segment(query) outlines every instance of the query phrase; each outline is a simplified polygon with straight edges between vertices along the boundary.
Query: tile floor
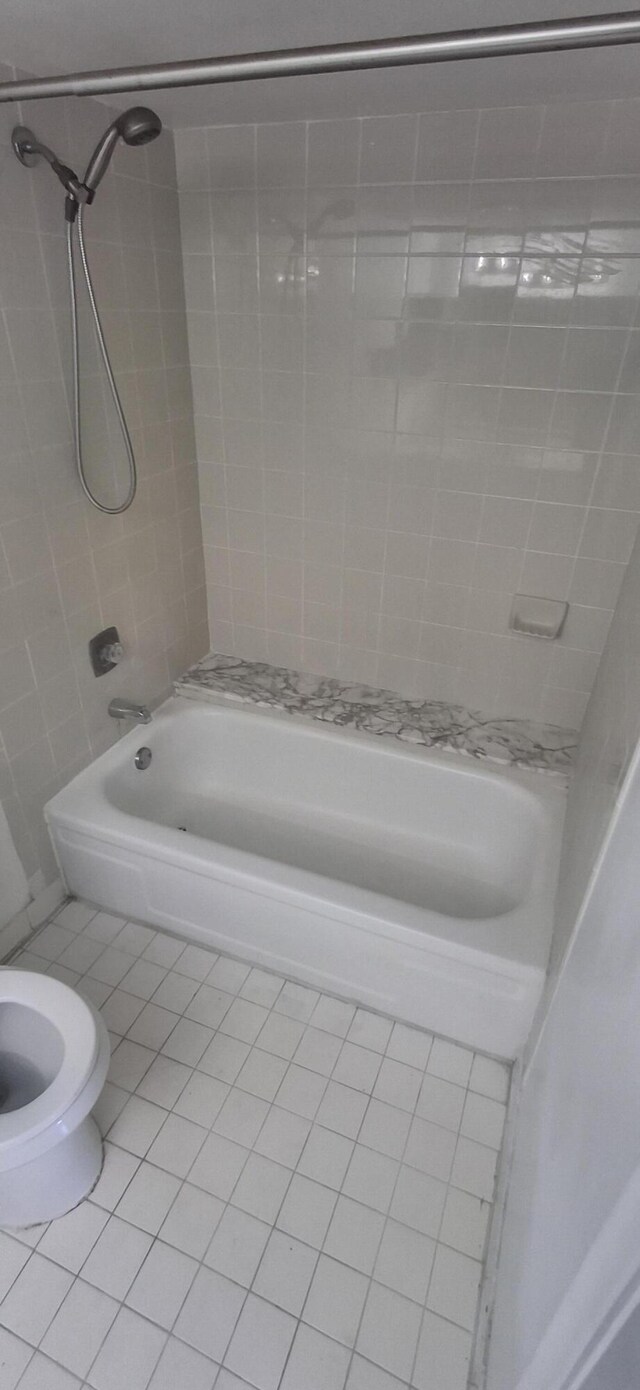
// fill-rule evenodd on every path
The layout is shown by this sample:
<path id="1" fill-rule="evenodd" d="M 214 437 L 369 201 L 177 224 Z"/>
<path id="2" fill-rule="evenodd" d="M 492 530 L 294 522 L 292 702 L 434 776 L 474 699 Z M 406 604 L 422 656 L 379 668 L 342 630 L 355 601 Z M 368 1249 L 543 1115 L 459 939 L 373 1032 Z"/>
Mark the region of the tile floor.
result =
<path id="1" fill-rule="evenodd" d="M 112 1036 L 110 1076 L 96 1113 L 106 1139 L 105 1169 L 90 1199 L 61 1220 L 24 1232 L 0 1232 L 0 1385 L 7 1390 L 332 1390 L 465 1390 L 482 1260 L 504 1118 L 509 1068 L 458 1046 L 251 966 L 75 902 L 68 902 L 12 963 L 49 972 L 78 989 L 100 1007 Z"/>

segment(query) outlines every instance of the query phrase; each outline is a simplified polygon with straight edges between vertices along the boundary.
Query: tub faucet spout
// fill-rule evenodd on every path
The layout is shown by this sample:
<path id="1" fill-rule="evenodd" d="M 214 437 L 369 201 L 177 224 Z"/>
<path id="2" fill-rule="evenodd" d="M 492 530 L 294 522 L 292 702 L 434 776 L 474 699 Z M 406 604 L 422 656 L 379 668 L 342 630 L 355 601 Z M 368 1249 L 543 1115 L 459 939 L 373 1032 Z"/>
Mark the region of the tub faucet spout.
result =
<path id="1" fill-rule="evenodd" d="M 130 718 L 137 723 L 148 724 L 151 720 L 152 716 L 147 706 L 136 702 L 121 698 L 113 698 L 108 707 L 108 712 L 111 717 L 118 720 Z"/>

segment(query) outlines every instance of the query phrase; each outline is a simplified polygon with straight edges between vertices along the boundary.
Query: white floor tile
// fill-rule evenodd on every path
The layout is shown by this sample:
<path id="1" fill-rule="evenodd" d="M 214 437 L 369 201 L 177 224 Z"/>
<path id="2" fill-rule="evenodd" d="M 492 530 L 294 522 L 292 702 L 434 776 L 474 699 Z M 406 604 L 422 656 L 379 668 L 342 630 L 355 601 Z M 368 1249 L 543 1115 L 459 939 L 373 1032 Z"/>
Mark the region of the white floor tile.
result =
<path id="1" fill-rule="evenodd" d="M 451 1176 L 451 1184 L 488 1201 L 493 1201 L 497 1155 L 495 1151 L 461 1135 L 458 1141 Z"/>
<path id="2" fill-rule="evenodd" d="M 228 1085 L 200 1071 L 193 1071 L 174 1105 L 174 1112 L 208 1129 L 212 1126 L 229 1092 Z"/>
<path id="3" fill-rule="evenodd" d="M 221 1217 L 204 1258 L 204 1264 L 248 1289 L 251 1285 L 271 1231 L 271 1226 L 235 1207 L 228 1206 Z"/>
<path id="4" fill-rule="evenodd" d="M 133 957 L 115 947 L 107 947 L 91 966 L 91 978 L 111 986 L 118 986 L 131 969 L 134 962 Z"/>
<path id="5" fill-rule="evenodd" d="M 400 1166 L 397 1161 L 357 1143 L 342 1188 L 345 1194 L 366 1205 L 382 1213 L 388 1212 Z"/>
<path id="6" fill-rule="evenodd" d="M 293 1315 L 299 1317 L 305 1300 L 318 1257 L 317 1250 L 276 1229 L 270 1236 L 253 1283 L 254 1292 L 281 1307 Z"/>
<path id="7" fill-rule="evenodd" d="M 455 1133 L 427 1120 L 415 1117 L 412 1122 L 404 1155 L 404 1162 L 446 1182 L 450 1177 L 457 1140 Z"/>
<path id="8" fill-rule="evenodd" d="M 21 1244 L 7 1233 L 0 1231 L 0 1300 L 2 1300 L 29 1259 L 29 1248 Z"/>
<path id="9" fill-rule="evenodd" d="M 299 1039 L 293 1054 L 295 1063 L 327 1077 L 331 1075 L 336 1062 L 342 1048 L 341 1038 L 309 1026 Z"/>
<path id="10" fill-rule="evenodd" d="M 285 1068 L 276 1097 L 277 1105 L 312 1120 L 315 1116 L 327 1085 L 327 1078 L 291 1062 L 287 1069 L 282 1059 L 274 1059 Z"/>
<path id="11" fill-rule="evenodd" d="M 297 1166 L 300 1173 L 322 1184 L 339 1190 L 343 1183 L 354 1148 L 354 1141 L 320 1125 L 314 1124 L 310 1131 L 304 1148 Z"/>
<path id="12" fill-rule="evenodd" d="M 440 1390 L 466 1390 L 471 1348 L 471 1338 L 468 1333 L 430 1312 L 426 1312 L 420 1338 L 415 1366 L 413 1382 L 417 1390 L 433 1390 L 434 1385 Z"/>
<path id="13" fill-rule="evenodd" d="M 440 1241 L 478 1260 L 482 1259 L 485 1246 L 489 1215 L 491 1210 L 490 1204 L 464 1191 L 450 1187 L 447 1194 L 442 1224 L 439 1237 Z"/>
<path id="14" fill-rule="evenodd" d="M 457 1251 L 443 1245 L 438 1245 L 427 1300 L 427 1308 L 471 1332 L 474 1327 L 481 1270 L 480 1263 Z"/>
<path id="15" fill-rule="evenodd" d="M 311 1016 L 319 998 L 319 993 L 312 989 L 287 981 L 277 999 L 274 1005 L 275 1011 L 306 1023 Z"/>
<path id="16" fill-rule="evenodd" d="M 363 1009 L 357 1009 L 347 1036 L 349 1041 L 382 1054 L 385 1052 L 393 1027 L 392 1021 Z"/>
<path id="17" fill-rule="evenodd" d="M 80 934 L 65 950 L 59 958 L 60 963 L 83 974 L 93 965 L 104 949 L 103 943 L 94 941 Z"/>
<path id="18" fill-rule="evenodd" d="M 153 1004 L 181 1015 L 186 1010 L 198 988 L 197 982 L 172 970 L 161 983 L 152 998 Z"/>
<path id="19" fill-rule="evenodd" d="M 415 1109 L 423 1077 L 418 1069 L 386 1057 L 382 1062 L 373 1093 L 376 1099 L 411 1112 Z"/>
<path id="20" fill-rule="evenodd" d="M 458 1085 L 467 1086 L 473 1059 L 473 1053 L 457 1044 L 436 1038 L 432 1047 L 427 1065 L 427 1071 L 431 1074 Z"/>
<path id="21" fill-rule="evenodd" d="M 296 1320 L 285 1312 L 253 1294 L 249 1294 L 241 1313 L 224 1360 L 225 1366 L 246 1379 L 260 1390 L 277 1390 L 296 1329 Z"/>
<path id="22" fill-rule="evenodd" d="M 220 1026 L 220 1031 L 224 1034 L 249 1044 L 254 1044 L 269 1015 L 268 1010 L 259 1005 L 236 997 L 227 1011 Z"/>
<path id="23" fill-rule="evenodd" d="M 137 1096 L 132 1096 L 109 1131 L 109 1140 L 141 1158 L 145 1156 L 153 1141 L 167 1118 L 167 1111 Z"/>
<path id="24" fill-rule="evenodd" d="M 51 923 L 38 935 L 38 954 L 50 961 L 55 961 L 75 939 L 75 933 L 55 923 Z"/>
<path id="25" fill-rule="evenodd" d="M 105 1293 L 78 1278 L 71 1288 L 41 1343 L 41 1350 L 74 1374 L 82 1377 L 86 1375 L 97 1353 L 119 1310 L 119 1304 Z"/>
<path id="26" fill-rule="evenodd" d="M 148 960 L 138 959 L 119 982 L 125 991 L 144 999 L 149 1000 L 165 977 L 166 971 L 161 967 Z"/>
<path id="27" fill-rule="evenodd" d="M 233 1002 L 233 997 L 206 984 L 201 984 L 187 1008 L 185 1012 L 186 1017 L 215 1030 L 221 1025 Z"/>
<path id="28" fill-rule="evenodd" d="M 126 1304 L 145 1317 L 168 1330 L 172 1327 L 198 1270 L 198 1265 L 195 1260 L 157 1239 L 153 1244 L 126 1297 Z"/>
<path id="29" fill-rule="evenodd" d="M 112 1326 L 88 1376 L 88 1383 L 97 1390 L 123 1390 L 124 1385 L 129 1390 L 146 1390 L 150 1379 L 166 1340 L 166 1333 L 127 1308 L 122 1308 Z"/>
<path id="30" fill-rule="evenodd" d="M 157 1235 L 180 1186 L 180 1182 L 178 1178 L 153 1166 L 146 1162 L 142 1162 L 124 1193 L 116 1209 L 117 1215 L 153 1235 Z"/>
<path id="31" fill-rule="evenodd" d="M 427 1235 L 434 1237 L 438 1235 L 447 1189 L 446 1184 L 441 1181 L 410 1167 L 402 1165 L 390 1209 L 390 1215 L 395 1219 Z"/>
<path id="32" fill-rule="evenodd" d="M 162 1046 L 175 1026 L 176 1020 L 175 1014 L 151 1001 L 145 1006 L 128 1031 L 128 1038 L 132 1041 L 158 1051 Z"/>
<path id="33" fill-rule="evenodd" d="M 33 1348 L 4 1328 L 0 1328 L 0 1368 L 2 1372 L 2 1380 L 3 1390 L 15 1390 L 20 1378 L 33 1355 Z"/>
<path id="34" fill-rule="evenodd" d="M 283 978 L 265 971 L 257 967 L 253 967 L 239 990 L 240 997 L 261 1005 L 269 1009 L 273 1007 L 284 984 Z"/>
<path id="35" fill-rule="evenodd" d="M 180 1116 L 173 1113 L 168 1115 L 148 1152 L 148 1161 L 184 1179 L 190 1170 L 207 1137 L 207 1130 Z"/>
<path id="36" fill-rule="evenodd" d="M 256 1041 L 259 1048 L 287 1060 L 291 1060 L 305 1031 L 304 1024 L 298 1020 L 272 1011 L 268 1016 L 257 1037 Z"/>
<path id="37" fill-rule="evenodd" d="M 402 1158 L 411 1121 L 410 1114 L 379 1100 L 372 1099 L 369 1104 L 358 1137 L 360 1143 L 394 1158 Z"/>
<path id="38" fill-rule="evenodd" d="M 169 1109 L 173 1107 L 193 1075 L 191 1068 L 160 1054 L 154 1061 L 136 1088 L 136 1094 L 153 1103 Z"/>
<path id="39" fill-rule="evenodd" d="M 277 1218 L 277 1228 L 318 1249 L 322 1247 L 336 1202 L 336 1193 L 329 1189 L 302 1176 L 294 1174 Z"/>
<path id="40" fill-rule="evenodd" d="M 79 1390 L 81 1382 L 76 1376 L 51 1360 L 40 1352 L 36 1352 L 20 1383 L 20 1390 Z"/>
<path id="41" fill-rule="evenodd" d="M 153 1062 L 155 1055 L 154 1051 L 125 1038 L 119 1044 L 112 1054 L 108 1075 L 111 1084 L 133 1092 Z"/>
<path id="42" fill-rule="evenodd" d="M 332 1075 L 332 1079 L 369 1095 L 372 1093 L 382 1062 L 379 1054 L 372 1050 L 364 1048 L 347 1040 L 343 1045 Z"/>
<path id="43" fill-rule="evenodd" d="M 368 1103 L 368 1096 L 333 1081 L 329 1082 L 316 1116 L 318 1123 L 347 1137 L 353 1139 L 357 1137 Z"/>
<path id="44" fill-rule="evenodd" d="M 193 945 L 188 945 L 183 951 L 173 969 L 196 980 L 201 981 L 207 978 L 217 961 L 217 954 Z"/>
<path id="45" fill-rule="evenodd" d="M 246 1291 L 213 1270 L 201 1267 L 192 1285 L 175 1325 L 175 1334 L 200 1351 L 218 1361 L 222 1361 L 246 1297 Z"/>
<path id="46" fill-rule="evenodd" d="M 187 1018 L 181 1018 L 177 1023 L 161 1049 L 163 1054 L 186 1065 L 193 1067 L 197 1066 L 213 1036 L 212 1030 Z"/>
<path id="47" fill-rule="evenodd" d="M 321 995 L 310 1020 L 314 1028 L 323 1030 L 345 1039 L 356 1013 L 355 1006 L 341 1001 L 329 995 Z"/>
<path id="48" fill-rule="evenodd" d="M 268 1101 L 273 1101 L 287 1070 L 286 1060 L 255 1047 L 252 1048 L 237 1077 L 236 1084 L 242 1090 Z"/>
<path id="49" fill-rule="evenodd" d="M 212 1390 L 218 1371 L 218 1364 L 194 1349 L 172 1336 L 166 1344 L 149 1384 L 149 1390 Z"/>
<path id="50" fill-rule="evenodd" d="M 102 1006 L 101 1012 L 107 1026 L 112 1031 L 124 1036 L 144 1007 L 144 1001 L 119 989 L 114 989 Z"/>
<path id="51" fill-rule="evenodd" d="M 138 1168 L 140 1160 L 135 1156 L 107 1141 L 104 1146 L 104 1162 L 102 1172 L 96 1186 L 91 1193 L 91 1202 L 111 1212 L 119 1201 Z"/>
<path id="52" fill-rule="evenodd" d="M 15 1279 L 0 1306 L 0 1323 L 21 1338 L 35 1346 L 41 1339 L 64 1299 L 73 1281 L 73 1276 L 61 1267 L 42 1257 L 36 1251 Z"/>
<path id="53" fill-rule="evenodd" d="M 393 1220 L 389 1220 L 386 1224 L 373 1272 L 375 1280 L 421 1304 L 425 1303 L 436 1248 L 434 1240 Z"/>
<path id="54" fill-rule="evenodd" d="M 427 1064 L 433 1041 L 432 1034 L 413 1028 L 401 1023 L 395 1023 L 387 1048 L 387 1057 L 423 1071 Z"/>
<path id="55" fill-rule="evenodd" d="M 242 962 L 220 956 L 207 977 L 207 982 L 212 986 L 233 995 L 237 995 L 250 972 L 251 967 Z"/>
<path id="56" fill-rule="evenodd" d="M 252 1147 L 269 1112 L 268 1102 L 234 1087 L 224 1102 L 214 1123 L 214 1131 L 248 1148 Z"/>
<path id="57" fill-rule="evenodd" d="M 308 1326 L 299 1324 L 279 1390 L 314 1390 L 344 1390 L 345 1381 L 351 1353 L 347 1348 Z"/>
<path id="58" fill-rule="evenodd" d="M 152 1236 L 116 1216 L 112 1216 L 82 1268 L 82 1278 L 111 1296 L 122 1301 L 125 1297 L 152 1244 Z"/>
<path id="59" fill-rule="evenodd" d="M 350 1367 L 346 1390 L 407 1390 L 407 1383 L 400 1380 L 356 1354 L 353 1359 Z"/>
<path id="60" fill-rule="evenodd" d="M 55 921 L 75 932 L 81 932 L 96 914 L 96 909 L 76 900 L 71 900 L 58 911 L 55 917 Z"/>
<path id="61" fill-rule="evenodd" d="M 440 1078 L 425 1074 L 416 1106 L 416 1115 L 456 1132 L 459 1128 L 466 1094 L 464 1089 Z"/>
<path id="62" fill-rule="evenodd" d="M 152 944 L 156 934 L 153 929 L 134 922 L 126 922 L 122 927 L 115 940 L 119 947 L 134 956 L 139 956 Z"/>
<path id="63" fill-rule="evenodd" d="M 124 919 L 105 912 L 97 912 L 84 930 L 86 935 L 94 939 L 102 941 L 106 944 L 110 944 L 119 933 L 125 924 Z"/>
<path id="64" fill-rule="evenodd" d="M 505 1121 L 506 1107 L 498 1101 L 468 1091 L 461 1122 L 460 1129 L 461 1134 L 489 1147 L 499 1150 L 502 1142 Z"/>
<path id="65" fill-rule="evenodd" d="M 216 1390 L 255 1390 L 255 1388 L 250 1386 L 246 1381 L 227 1369 L 222 1368 L 215 1383 Z"/>
<path id="66" fill-rule="evenodd" d="M 91 1203 L 83 1203 L 59 1219 L 51 1222 L 39 1244 L 39 1253 L 53 1260 L 73 1273 L 78 1273 L 108 1220 L 107 1213 Z"/>
<path id="67" fill-rule="evenodd" d="M 363 1355 L 401 1379 L 408 1379 L 411 1372 L 422 1319 L 422 1308 L 396 1292 L 372 1282 L 369 1292 L 357 1341 L 357 1349 Z"/>
<path id="68" fill-rule="evenodd" d="M 303 1321 L 348 1346 L 354 1345 L 370 1282 L 366 1276 L 326 1255 L 321 1254 L 312 1280 L 302 1314 Z"/>
<path id="69" fill-rule="evenodd" d="M 210 1134 L 205 1141 L 189 1173 L 190 1182 L 224 1201 L 228 1201 L 249 1156 L 247 1149 L 217 1134 Z"/>
<path id="70" fill-rule="evenodd" d="M 211 1039 L 198 1064 L 199 1069 L 211 1076 L 228 1084 L 234 1083 L 250 1052 L 250 1048 L 248 1044 L 236 1039 L 218 1034 Z"/>
<path id="71" fill-rule="evenodd" d="M 154 939 L 145 949 L 143 958 L 169 969 L 175 968 L 178 960 L 182 955 L 185 949 L 185 944 L 183 940 L 178 940 L 158 932 Z"/>
<path id="72" fill-rule="evenodd" d="M 510 1074 L 510 1069 L 507 1064 L 476 1054 L 473 1063 L 469 1080 L 469 1089 L 497 1101 L 505 1103 L 508 1097 Z"/>
<path id="73" fill-rule="evenodd" d="M 104 1138 L 117 1117 L 121 1112 L 130 1097 L 130 1091 L 107 1081 L 92 1113 Z"/>
<path id="74" fill-rule="evenodd" d="M 345 1196 L 339 1196 L 324 1243 L 324 1249 L 326 1253 L 366 1274 L 372 1273 L 385 1222 L 381 1214 Z"/>
<path id="75" fill-rule="evenodd" d="M 298 1162 L 311 1128 L 311 1122 L 299 1115 L 283 1109 L 276 1105 L 272 1105 L 267 1115 L 254 1145 L 255 1152 L 293 1169 Z"/>
<path id="76" fill-rule="evenodd" d="M 213 1234 L 225 1208 L 224 1203 L 218 1198 L 188 1183 L 183 1183 L 160 1229 L 160 1238 L 198 1260 L 202 1259 Z"/>
<path id="77" fill-rule="evenodd" d="M 232 1204 L 273 1225 L 291 1180 L 291 1171 L 285 1167 L 270 1159 L 256 1153 L 251 1153 L 233 1191 Z"/>

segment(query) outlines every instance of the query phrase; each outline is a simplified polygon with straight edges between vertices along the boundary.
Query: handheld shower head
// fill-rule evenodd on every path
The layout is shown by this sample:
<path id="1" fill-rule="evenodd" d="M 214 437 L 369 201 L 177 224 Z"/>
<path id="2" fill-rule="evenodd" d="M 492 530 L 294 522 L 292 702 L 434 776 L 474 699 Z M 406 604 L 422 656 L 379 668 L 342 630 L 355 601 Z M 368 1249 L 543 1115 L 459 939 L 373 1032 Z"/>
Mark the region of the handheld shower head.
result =
<path id="1" fill-rule="evenodd" d="M 143 107 L 132 107 L 120 115 L 107 129 L 95 149 L 88 164 L 83 183 L 89 194 L 89 201 L 91 201 L 106 171 L 119 139 L 132 146 L 141 146 L 156 138 L 161 133 L 162 127 L 161 119 L 151 109 Z"/>

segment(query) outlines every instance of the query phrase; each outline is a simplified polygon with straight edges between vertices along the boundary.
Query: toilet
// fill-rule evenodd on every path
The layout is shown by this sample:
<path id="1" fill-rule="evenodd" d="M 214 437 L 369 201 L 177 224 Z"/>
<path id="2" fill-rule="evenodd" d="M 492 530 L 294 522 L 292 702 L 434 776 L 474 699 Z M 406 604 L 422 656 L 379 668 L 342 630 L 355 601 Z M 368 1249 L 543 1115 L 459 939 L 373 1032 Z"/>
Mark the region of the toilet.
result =
<path id="1" fill-rule="evenodd" d="M 90 1113 L 102 1090 L 109 1066 L 110 1046 L 105 1023 L 98 1011 L 68 986 L 49 976 L 8 967 L 0 969 L 0 1227 L 17 1228 L 45 1222 L 65 1214 L 90 1193 L 100 1175 L 103 1159 L 102 1139 L 96 1123 Z"/>

